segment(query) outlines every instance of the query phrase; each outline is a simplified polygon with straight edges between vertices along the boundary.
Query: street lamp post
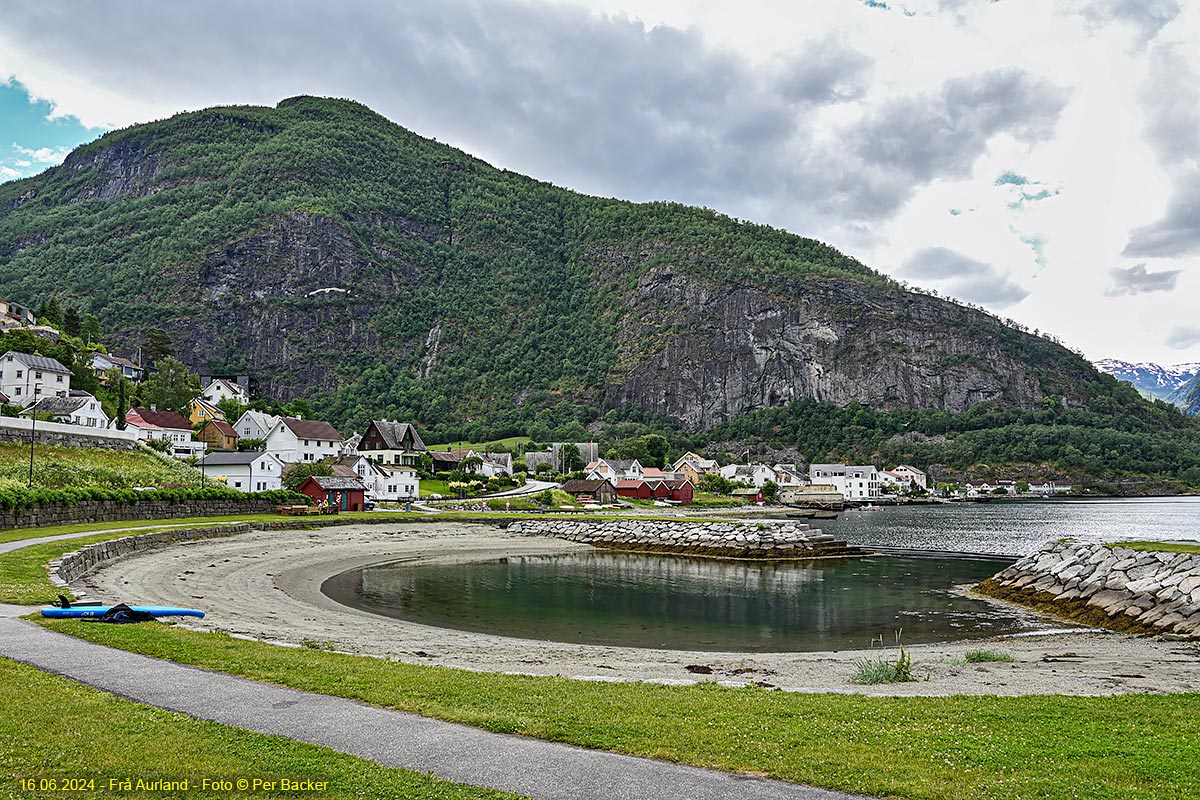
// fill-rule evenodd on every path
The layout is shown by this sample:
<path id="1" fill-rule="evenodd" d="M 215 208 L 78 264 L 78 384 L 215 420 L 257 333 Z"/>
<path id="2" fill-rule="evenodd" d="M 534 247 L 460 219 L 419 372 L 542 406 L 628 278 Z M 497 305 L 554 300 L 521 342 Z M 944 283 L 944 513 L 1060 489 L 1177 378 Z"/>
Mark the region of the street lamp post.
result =
<path id="1" fill-rule="evenodd" d="M 34 462 L 34 452 L 36 429 L 36 410 L 31 416 L 30 456 L 29 469 L 28 488 L 32 490 L 33 484 Z"/>

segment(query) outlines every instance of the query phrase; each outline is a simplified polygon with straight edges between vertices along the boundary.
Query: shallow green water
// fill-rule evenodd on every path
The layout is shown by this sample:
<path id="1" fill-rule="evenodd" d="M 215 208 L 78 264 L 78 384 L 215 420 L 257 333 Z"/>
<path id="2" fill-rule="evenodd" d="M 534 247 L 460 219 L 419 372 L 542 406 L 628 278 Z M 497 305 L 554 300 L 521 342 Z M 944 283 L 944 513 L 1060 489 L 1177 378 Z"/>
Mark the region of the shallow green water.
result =
<path id="1" fill-rule="evenodd" d="M 1045 625 L 1030 616 L 952 594 L 950 587 L 988 577 L 1003 567 L 1003 562 L 959 559 L 875 558 L 781 563 L 746 562 L 616 553 L 591 553 L 560 556 L 526 557 L 448 566 L 411 566 L 399 562 L 349 571 L 328 580 L 322 590 L 336 601 L 367 611 L 430 625 L 525 638 L 593 644 L 714 651 L 795 651 L 866 648 L 879 636 L 890 646 L 901 628 L 906 643 L 954 640 L 1037 629 Z"/>

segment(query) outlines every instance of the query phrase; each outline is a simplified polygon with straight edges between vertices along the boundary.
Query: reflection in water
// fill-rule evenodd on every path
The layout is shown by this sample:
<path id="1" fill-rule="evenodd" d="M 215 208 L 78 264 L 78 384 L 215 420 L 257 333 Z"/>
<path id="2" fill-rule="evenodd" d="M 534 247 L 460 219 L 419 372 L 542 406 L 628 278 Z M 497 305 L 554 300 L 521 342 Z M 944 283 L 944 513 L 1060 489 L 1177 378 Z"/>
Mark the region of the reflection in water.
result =
<path id="1" fill-rule="evenodd" d="M 1024 615 L 951 594 L 950 587 L 979 580 L 996 572 L 1003 562 L 954 559 L 873 558 L 800 562 L 747 562 L 601 552 L 556 556 L 523 557 L 467 564 L 412 566 L 398 563 L 353 570 L 327 580 L 322 591 L 337 601 L 366 611 L 431 625 L 519 637 L 594 644 L 701 650 L 794 651 L 868 647 L 880 635 L 890 644 L 901 627 L 908 643 L 968 638 L 1031 629 L 1041 624 Z"/>
<path id="2" fill-rule="evenodd" d="M 852 511 L 841 514 L 837 520 L 816 520 L 813 526 L 852 543 L 949 551 L 1025 555 L 1047 542 L 1066 537 L 1092 541 L 1200 539 L 1200 497 L 1103 500 L 1058 500 L 1019 502 L 961 503 L 952 505 L 888 507 L 872 512 Z"/>

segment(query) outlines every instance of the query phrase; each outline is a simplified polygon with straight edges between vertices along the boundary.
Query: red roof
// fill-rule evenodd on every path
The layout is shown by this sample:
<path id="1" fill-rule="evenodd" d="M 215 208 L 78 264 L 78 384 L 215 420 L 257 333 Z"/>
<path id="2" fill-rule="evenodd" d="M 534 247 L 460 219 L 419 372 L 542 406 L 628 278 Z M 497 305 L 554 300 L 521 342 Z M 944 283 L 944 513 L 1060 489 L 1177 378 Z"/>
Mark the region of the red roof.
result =
<path id="1" fill-rule="evenodd" d="M 617 489 L 623 489 L 637 488 L 646 483 L 645 481 L 636 479 L 620 479 L 617 484 Z"/>
<path id="2" fill-rule="evenodd" d="M 284 416 L 280 419 L 286 427 L 300 439 L 317 440 L 342 441 L 342 437 L 328 422 L 317 420 L 307 420 Z"/>
<path id="3" fill-rule="evenodd" d="M 643 468 L 643 477 L 647 479 L 656 479 L 660 480 L 665 479 L 665 476 L 661 469 L 655 468 Z"/>
<path id="4" fill-rule="evenodd" d="M 191 431 L 193 426 L 188 419 L 173 411 L 155 411 L 146 408 L 136 407 L 130 409 L 126 415 L 127 421 L 136 425 L 144 422 L 153 427 L 179 429 Z"/>

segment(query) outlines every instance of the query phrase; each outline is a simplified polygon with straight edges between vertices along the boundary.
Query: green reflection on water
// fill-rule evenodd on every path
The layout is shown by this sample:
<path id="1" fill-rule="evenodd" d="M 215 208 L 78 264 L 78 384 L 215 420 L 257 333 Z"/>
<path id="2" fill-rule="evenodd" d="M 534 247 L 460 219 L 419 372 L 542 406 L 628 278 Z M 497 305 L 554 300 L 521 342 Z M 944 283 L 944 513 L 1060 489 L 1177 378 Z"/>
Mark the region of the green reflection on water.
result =
<path id="1" fill-rule="evenodd" d="M 558 556 L 523 557 L 455 565 L 385 564 L 347 572 L 326 581 L 322 591 L 337 601 L 367 611 L 430 625 L 525 638 L 591 644 L 715 651 L 801 651 L 868 647 L 875 636 L 893 644 L 895 631 L 902 628 L 907 643 L 954 640 L 1030 630 L 1039 624 L 1029 616 L 950 593 L 949 588 L 990 576 L 1004 565 L 995 561 L 879 557 L 863 559 L 764 563 L 601 552 Z"/>

